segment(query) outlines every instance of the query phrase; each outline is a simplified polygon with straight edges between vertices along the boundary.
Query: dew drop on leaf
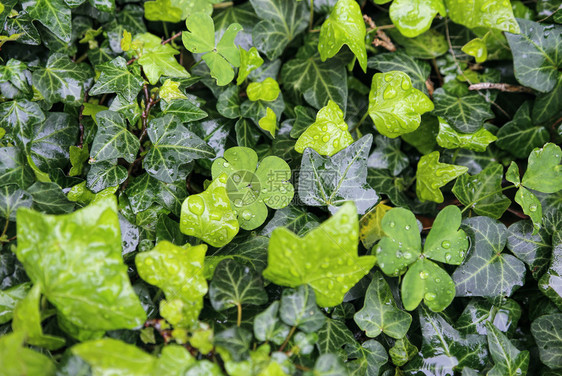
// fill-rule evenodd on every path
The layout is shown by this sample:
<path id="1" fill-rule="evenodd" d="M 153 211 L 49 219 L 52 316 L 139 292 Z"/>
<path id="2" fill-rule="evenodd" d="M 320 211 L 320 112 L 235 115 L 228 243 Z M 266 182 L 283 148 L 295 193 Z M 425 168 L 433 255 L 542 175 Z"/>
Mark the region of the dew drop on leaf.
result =
<path id="1" fill-rule="evenodd" d="M 441 245 L 442 247 L 446 249 L 450 248 L 451 244 L 449 241 L 445 240 L 444 240 Z"/>

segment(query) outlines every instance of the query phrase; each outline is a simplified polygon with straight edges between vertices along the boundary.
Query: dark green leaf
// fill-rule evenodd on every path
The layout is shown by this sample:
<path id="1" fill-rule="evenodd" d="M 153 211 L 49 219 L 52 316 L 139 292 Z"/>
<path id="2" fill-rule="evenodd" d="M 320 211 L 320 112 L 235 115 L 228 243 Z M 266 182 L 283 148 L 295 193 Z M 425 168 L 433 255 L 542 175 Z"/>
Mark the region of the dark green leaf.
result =
<path id="1" fill-rule="evenodd" d="M 316 332 L 324 325 L 326 318 L 316 305 L 316 301 L 314 291 L 310 288 L 306 286 L 301 286 L 296 289 L 285 289 L 280 301 L 279 316 L 284 323 L 290 326 L 294 326 L 305 332 Z"/>
<path id="2" fill-rule="evenodd" d="M 127 63 L 125 59 L 121 57 L 118 57 L 111 61 L 100 65 L 96 67 L 101 73 L 94 86 L 90 89 L 89 94 L 92 95 L 96 95 L 110 93 L 117 93 L 123 96 L 127 101 L 131 102 L 135 99 L 143 84 L 142 79 L 129 71 L 127 68 Z"/>
<path id="3" fill-rule="evenodd" d="M 122 158 L 132 164 L 136 158 L 137 153 L 140 147 L 140 142 L 127 128 L 127 124 L 125 118 L 119 113 L 111 111 L 103 111 L 96 114 L 96 118 L 98 125 L 98 129 L 91 148 L 90 154 L 91 158 L 91 162 L 114 161 L 118 158 Z"/>

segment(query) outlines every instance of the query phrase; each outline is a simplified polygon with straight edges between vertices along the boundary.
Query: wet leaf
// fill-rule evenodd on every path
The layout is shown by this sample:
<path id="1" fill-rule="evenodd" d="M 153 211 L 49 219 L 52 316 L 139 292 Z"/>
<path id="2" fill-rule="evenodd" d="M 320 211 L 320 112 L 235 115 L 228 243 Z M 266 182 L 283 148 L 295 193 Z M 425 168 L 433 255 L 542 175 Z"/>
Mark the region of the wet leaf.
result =
<path id="1" fill-rule="evenodd" d="M 458 177 L 464 174 L 468 171 L 467 167 L 448 164 L 439 162 L 439 151 L 435 151 L 421 157 L 418 163 L 418 168 L 416 174 L 416 191 L 420 200 L 428 200 L 440 203 L 444 201 L 443 194 L 439 188 Z"/>

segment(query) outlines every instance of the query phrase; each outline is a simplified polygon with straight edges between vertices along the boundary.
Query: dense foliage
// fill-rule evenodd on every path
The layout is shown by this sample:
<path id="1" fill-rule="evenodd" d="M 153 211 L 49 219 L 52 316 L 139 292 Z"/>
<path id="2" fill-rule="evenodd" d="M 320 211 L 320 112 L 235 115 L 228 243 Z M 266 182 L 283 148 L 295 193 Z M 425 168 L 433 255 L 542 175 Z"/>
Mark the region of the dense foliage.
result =
<path id="1" fill-rule="evenodd" d="M 220 375 L 245 376 L 318 375 L 427 375 L 553 376 L 562 374 L 562 57 L 562 3 L 558 0 L 243 0 L 0 0 L 0 376 L 86 375 L 103 376 Z"/>

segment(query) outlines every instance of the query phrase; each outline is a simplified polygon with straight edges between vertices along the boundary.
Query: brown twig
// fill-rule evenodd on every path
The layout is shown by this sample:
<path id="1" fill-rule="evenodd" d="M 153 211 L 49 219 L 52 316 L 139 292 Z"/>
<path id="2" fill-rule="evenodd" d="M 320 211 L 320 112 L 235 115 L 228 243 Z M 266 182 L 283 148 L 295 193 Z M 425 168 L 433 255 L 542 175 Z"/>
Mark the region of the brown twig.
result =
<path id="1" fill-rule="evenodd" d="M 373 40 L 372 45 L 376 47 L 380 46 L 386 49 L 391 52 L 395 52 L 396 48 L 390 39 L 383 30 L 382 27 L 377 27 L 374 21 L 368 15 L 363 15 L 364 20 L 369 26 L 369 30 L 376 30 L 377 37 Z"/>
<path id="2" fill-rule="evenodd" d="M 433 98 L 434 86 L 434 85 L 430 78 L 429 78 L 425 81 L 425 85 L 428 91 L 430 98 Z"/>
<path id="3" fill-rule="evenodd" d="M 439 68 L 437 64 L 437 62 L 435 58 L 432 59 L 432 64 L 437 76 L 437 78 L 439 81 L 440 86 L 443 86 L 444 82 L 443 78 L 439 70 Z"/>
<path id="4" fill-rule="evenodd" d="M 505 83 L 498 83 L 485 82 L 481 83 L 472 84 L 469 86 L 469 90 L 499 90 L 503 92 L 533 93 L 533 89 L 522 86 L 509 84 Z"/>
<path id="5" fill-rule="evenodd" d="M 173 40 L 177 38 L 182 35 L 182 31 L 180 31 L 169 38 L 165 40 L 162 41 L 161 44 L 164 45 L 171 42 Z"/>

